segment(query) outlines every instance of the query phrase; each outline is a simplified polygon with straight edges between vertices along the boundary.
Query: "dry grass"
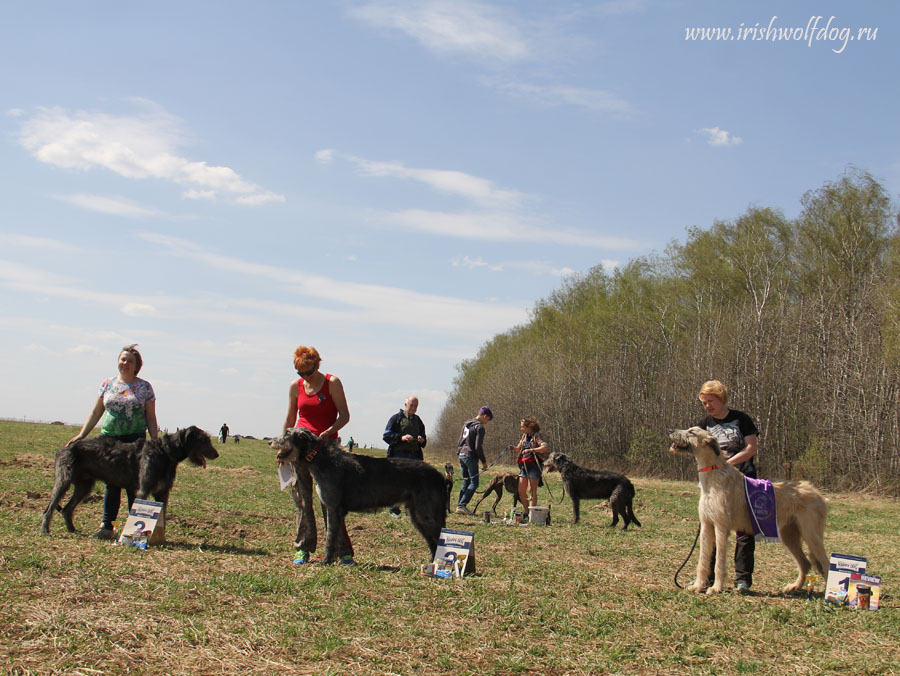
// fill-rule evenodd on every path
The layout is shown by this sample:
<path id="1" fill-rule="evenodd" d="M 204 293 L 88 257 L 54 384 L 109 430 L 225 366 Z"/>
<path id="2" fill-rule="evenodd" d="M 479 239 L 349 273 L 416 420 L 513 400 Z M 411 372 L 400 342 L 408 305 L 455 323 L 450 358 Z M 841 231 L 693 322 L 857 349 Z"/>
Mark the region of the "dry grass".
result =
<path id="1" fill-rule="evenodd" d="M 75 513 L 81 533 L 66 534 L 60 518 L 54 518 L 51 537 L 38 536 L 40 514 L 52 485 L 52 451 L 73 434 L 71 428 L 0 422 L 0 567 L 0 663 L 11 674 L 601 674 L 894 674 L 900 629 L 890 593 L 882 612 L 858 613 L 776 593 L 793 574 L 790 556 L 778 545 L 758 546 L 755 593 L 747 598 L 730 593 L 709 599 L 675 589 L 671 578 L 690 547 L 696 528 L 696 484 L 638 479 L 635 511 L 645 527 L 624 532 L 608 530 L 609 513 L 602 504 L 586 502 L 581 525 L 572 526 L 569 501 L 553 505 L 553 525 L 547 528 L 488 525 L 455 514 L 447 518 L 450 527 L 475 529 L 478 575 L 460 580 L 435 580 L 418 577 L 418 566 L 427 560 L 427 548 L 406 519 L 392 520 L 384 513 L 349 516 L 348 524 L 357 552 L 357 567 L 292 566 L 293 505 L 289 495 L 279 492 L 270 450 L 260 441 L 226 445 L 208 471 L 183 466 L 173 489 L 167 547 L 140 552 L 88 539 L 100 515 L 98 498 Z M 896 500 L 831 495 L 827 548 L 869 557 L 871 572 L 884 576 L 888 592 L 899 571 Z M 559 500 L 558 477 L 551 475 L 550 488 Z"/>

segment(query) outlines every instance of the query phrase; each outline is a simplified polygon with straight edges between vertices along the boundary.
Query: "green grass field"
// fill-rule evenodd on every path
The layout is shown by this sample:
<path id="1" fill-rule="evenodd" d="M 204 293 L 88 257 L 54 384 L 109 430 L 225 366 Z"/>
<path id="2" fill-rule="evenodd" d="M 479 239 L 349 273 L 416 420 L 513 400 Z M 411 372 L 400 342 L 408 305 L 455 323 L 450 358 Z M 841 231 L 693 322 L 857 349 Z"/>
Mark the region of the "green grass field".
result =
<path id="1" fill-rule="evenodd" d="M 55 450 L 78 431 L 72 427 L 0 421 L 0 637 L 0 672 L 11 674 L 553 674 L 896 674 L 900 627 L 892 587 L 900 577 L 900 505 L 897 500 L 830 494 L 826 550 L 867 556 L 870 573 L 883 576 L 886 592 L 880 612 L 860 612 L 822 604 L 820 581 L 817 598 L 784 597 L 778 592 L 795 574 L 789 554 L 779 545 L 758 545 L 754 593 L 746 597 L 730 592 L 714 597 L 697 596 L 674 587 L 673 575 L 689 551 L 696 529 L 697 484 L 637 479 L 635 511 L 643 526 L 626 532 L 608 529 L 609 511 L 600 503 L 583 503 L 581 524 L 575 526 L 556 474 L 547 481 L 553 497 L 551 526 L 510 527 L 450 514 L 447 527 L 474 530 L 478 575 L 452 580 L 421 578 L 417 569 L 428 560 L 428 548 L 406 519 L 390 519 L 385 511 L 347 517 L 359 566 L 292 566 L 294 507 L 289 493 L 280 493 L 271 450 L 261 440 L 227 444 L 206 471 L 182 464 L 171 497 L 166 546 L 145 551 L 115 546 L 86 537 L 99 525 L 102 486 L 75 512 L 79 533 L 69 535 L 57 514 L 48 537 L 38 536 L 41 515 L 53 483 L 52 461 Z M 679 580 L 689 583 L 694 557 Z M 541 504 L 551 502 L 544 489 Z"/>

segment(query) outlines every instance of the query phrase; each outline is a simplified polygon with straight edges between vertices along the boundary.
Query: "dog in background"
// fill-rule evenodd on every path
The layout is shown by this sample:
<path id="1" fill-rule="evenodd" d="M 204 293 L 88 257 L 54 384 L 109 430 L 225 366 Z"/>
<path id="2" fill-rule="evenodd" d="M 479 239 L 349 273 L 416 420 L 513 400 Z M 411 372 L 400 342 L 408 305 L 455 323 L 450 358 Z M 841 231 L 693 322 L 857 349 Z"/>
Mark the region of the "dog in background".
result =
<path id="1" fill-rule="evenodd" d="M 573 502 L 574 524 L 580 521 L 580 500 L 585 499 L 607 499 L 614 516 L 609 527 L 615 527 L 621 515 L 624 522 L 623 530 L 627 530 L 629 523 L 641 526 L 633 511 L 634 486 L 627 477 L 616 472 L 593 470 L 582 467 L 573 462 L 563 452 L 552 452 L 544 463 L 544 469 L 548 471 L 559 471 L 562 477 L 564 488 Z"/>
<path id="2" fill-rule="evenodd" d="M 161 543 L 165 541 L 165 513 L 169 495 L 174 483 L 178 464 L 184 460 L 205 468 L 207 459 L 216 459 L 218 455 L 207 433 L 194 425 L 171 434 L 161 435 L 158 440 L 124 443 L 103 435 L 79 440 L 58 450 L 55 457 L 55 482 L 48 505 L 44 511 L 40 534 L 49 535 L 50 522 L 58 504 L 70 486 L 74 486 L 73 493 L 66 505 L 61 510 L 68 532 L 76 531 L 73 518 L 74 509 L 89 494 L 97 480 L 125 489 L 139 499 L 146 499 L 151 493 L 155 500 L 164 504 L 157 528 L 154 532 L 154 541 Z"/>
<path id="3" fill-rule="evenodd" d="M 726 582 L 728 557 L 721 554 L 727 552 L 730 531 L 753 532 L 744 484 L 744 476 L 735 468 L 727 464 L 715 437 L 699 426 L 684 430 L 669 430 L 671 453 L 694 456 L 698 466 L 701 491 L 699 503 L 700 533 L 700 550 L 696 579 L 689 589 L 698 593 L 703 592 L 711 573 L 709 569 L 713 547 L 717 550 L 714 584 L 705 591 L 709 594 L 721 592 Z M 773 482 L 776 505 L 776 517 L 781 541 L 794 557 L 798 567 L 798 576 L 794 582 L 783 589 L 784 594 L 800 590 L 812 565 L 825 577 L 830 565 L 823 545 L 827 506 L 822 496 L 810 482 Z M 812 563 L 803 552 L 802 543 L 806 544 Z"/>
<path id="4" fill-rule="evenodd" d="M 492 493 L 496 493 L 496 498 L 491 509 L 496 516 L 496 508 L 503 496 L 504 490 L 513 496 L 513 509 L 515 509 L 517 503 L 521 503 L 518 492 L 518 474 L 512 473 L 503 473 L 492 478 L 488 485 L 483 492 L 482 496 L 475 505 L 473 512 L 477 514 L 479 505 L 486 498 Z"/>
<path id="5" fill-rule="evenodd" d="M 444 477 L 445 481 L 446 503 L 446 509 L 448 514 L 451 513 L 451 503 L 453 491 L 454 477 L 454 466 L 450 463 L 445 463 L 444 467 L 445 471 Z"/>
<path id="6" fill-rule="evenodd" d="M 335 440 L 323 438 L 304 428 L 293 428 L 271 441 L 270 446 L 278 451 L 278 460 L 296 465 L 304 463 L 315 482 L 326 513 L 326 545 L 322 563 L 327 564 L 333 563 L 343 550 L 349 548 L 349 542 L 339 542 L 339 538 L 346 540 L 345 518 L 348 512 L 366 512 L 396 505 L 404 505 L 411 520 L 428 545 L 433 559 L 438 543 L 441 530 L 446 523 L 445 502 L 446 486 L 444 476 L 432 466 L 419 460 L 399 458 L 375 458 L 342 451 Z"/>

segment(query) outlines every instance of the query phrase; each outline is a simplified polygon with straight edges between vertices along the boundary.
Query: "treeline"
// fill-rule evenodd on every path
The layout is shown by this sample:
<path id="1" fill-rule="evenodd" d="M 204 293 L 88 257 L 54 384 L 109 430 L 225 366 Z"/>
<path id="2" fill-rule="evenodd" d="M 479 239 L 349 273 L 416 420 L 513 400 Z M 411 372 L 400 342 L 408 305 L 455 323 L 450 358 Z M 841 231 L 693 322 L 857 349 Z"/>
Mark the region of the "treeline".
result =
<path id="1" fill-rule="evenodd" d="M 518 422 L 527 413 L 539 417 L 549 444 L 583 463 L 648 476 L 687 478 L 695 474 L 693 465 L 668 455 L 667 429 L 691 426 L 703 415 L 696 393 L 704 380 L 721 379 L 731 390 L 730 406 L 751 413 L 761 430 L 759 464 L 762 477 L 804 477 L 832 490 L 861 489 L 900 492 L 900 246 L 896 207 L 882 186 L 867 173 L 849 169 L 842 177 L 802 196 L 802 213 L 793 221 L 772 208 L 753 207 L 734 221 L 716 222 L 708 229 L 690 228 L 685 243 L 671 243 L 663 253 L 638 259 L 609 275 L 599 267 L 571 279 L 533 309 L 530 322 L 489 340 L 474 358 L 459 364 L 452 392 L 435 428 L 435 447 L 455 447 L 461 424 L 487 402 L 498 416 L 485 437 L 489 460 L 519 437 Z"/>

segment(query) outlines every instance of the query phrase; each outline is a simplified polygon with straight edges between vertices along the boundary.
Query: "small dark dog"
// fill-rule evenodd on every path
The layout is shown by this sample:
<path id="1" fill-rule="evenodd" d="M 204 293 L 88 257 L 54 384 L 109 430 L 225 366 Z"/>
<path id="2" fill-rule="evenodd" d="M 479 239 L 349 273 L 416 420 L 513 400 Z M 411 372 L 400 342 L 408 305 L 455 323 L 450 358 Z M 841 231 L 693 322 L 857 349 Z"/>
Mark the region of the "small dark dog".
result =
<path id="1" fill-rule="evenodd" d="M 544 469 L 550 471 L 557 470 L 561 474 L 564 487 L 572 499 L 575 524 L 580 520 L 580 499 L 609 499 L 609 505 L 613 512 L 613 520 L 609 527 L 616 527 L 620 514 L 624 521 L 624 531 L 630 523 L 641 526 L 633 512 L 632 506 L 635 490 L 633 485 L 627 477 L 616 472 L 592 470 L 577 465 L 561 452 L 552 452 L 544 464 Z"/>
<path id="2" fill-rule="evenodd" d="M 454 476 L 454 466 L 450 463 L 446 463 L 444 467 L 445 469 L 445 476 L 444 474 L 446 491 L 446 509 L 448 514 L 451 513 L 451 501 L 453 492 Z"/>
<path id="3" fill-rule="evenodd" d="M 345 517 L 348 512 L 365 512 L 395 505 L 405 505 L 411 521 L 426 541 L 433 557 L 437 548 L 441 530 L 446 523 L 444 476 L 432 466 L 419 460 L 399 458 L 376 458 L 344 452 L 338 446 L 335 440 L 321 438 L 305 428 L 293 428 L 271 441 L 270 446 L 278 451 L 278 460 L 298 464 L 305 464 L 316 482 L 319 496 L 326 510 L 326 546 L 322 562 L 327 565 L 333 562 L 346 543 L 338 542 L 338 537 L 346 539 Z"/>
<path id="4" fill-rule="evenodd" d="M 44 512 L 40 534 L 49 534 L 50 521 L 58 504 L 70 486 L 74 485 L 73 494 L 61 511 L 68 531 L 75 532 L 73 517 L 74 509 L 91 491 L 96 480 L 130 491 L 139 499 L 146 499 L 151 493 L 155 500 L 165 505 L 154 538 L 159 542 L 165 542 L 165 507 L 176 476 L 177 464 L 186 459 L 195 465 L 205 467 L 207 459 L 216 459 L 218 455 L 208 434 L 199 428 L 192 426 L 171 434 L 161 435 L 158 440 L 125 443 L 103 436 L 82 439 L 57 451 L 55 459 L 55 482 L 49 503 Z"/>
<path id="5" fill-rule="evenodd" d="M 492 506 L 492 511 L 496 516 L 496 507 L 502 498 L 504 489 L 513 496 L 513 509 L 521 502 L 519 498 L 518 489 L 518 475 L 514 473 L 503 473 L 492 478 L 490 482 L 484 491 L 482 496 L 475 505 L 473 510 L 477 515 L 479 504 L 492 493 L 496 493 L 496 498 Z"/>

